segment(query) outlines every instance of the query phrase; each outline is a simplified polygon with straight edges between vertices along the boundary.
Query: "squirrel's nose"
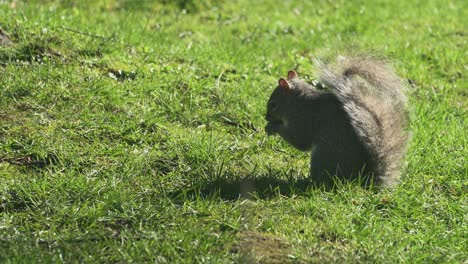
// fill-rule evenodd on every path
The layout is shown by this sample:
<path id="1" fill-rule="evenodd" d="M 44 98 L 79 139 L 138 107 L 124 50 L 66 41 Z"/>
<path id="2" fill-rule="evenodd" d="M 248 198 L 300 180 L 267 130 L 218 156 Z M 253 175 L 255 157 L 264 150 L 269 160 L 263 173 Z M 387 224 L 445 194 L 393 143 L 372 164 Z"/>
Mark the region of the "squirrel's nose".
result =
<path id="1" fill-rule="evenodd" d="M 274 135 L 276 131 L 275 130 L 273 126 L 272 122 L 268 122 L 266 126 L 265 127 L 265 131 L 268 136 L 273 135 Z"/>

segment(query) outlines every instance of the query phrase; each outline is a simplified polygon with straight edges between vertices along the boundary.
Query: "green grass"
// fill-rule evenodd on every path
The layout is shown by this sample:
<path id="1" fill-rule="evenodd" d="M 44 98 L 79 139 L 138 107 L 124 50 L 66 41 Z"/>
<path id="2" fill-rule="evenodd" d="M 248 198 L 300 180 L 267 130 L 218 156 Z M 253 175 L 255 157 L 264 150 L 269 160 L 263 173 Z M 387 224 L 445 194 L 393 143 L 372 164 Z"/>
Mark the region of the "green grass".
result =
<path id="1" fill-rule="evenodd" d="M 0 1 L 0 28 L 8 33 L 15 45 L 0 47 L 0 263 L 108 262 L 205 263 L 260 262 L 267 263 L 356 262 L 462 263 L 467 261 L 467 156 L 467 1 L 306 1 L 302 3 L 290 1 L 109 1 L 26 1 Z M 402 184 L 394 190 L 370 191 L 349 184 L 328 192 L 307 186 L 308 154 L 296 151 L 278 138 L 267 138 L 263 130 L 266 101 L 277 80 L 294 67 L 305 78 L 313 78 L 312 57 L 349 42 L 357 43 L 362 49 L 377 50 L 395 61 L 399 73 L 413 83 L 410 93 L 412 112 L 411 129 L 413 133 Z M 256 190 L 254 199 L 247 200 L 240 196 L 247 190 Z"/>

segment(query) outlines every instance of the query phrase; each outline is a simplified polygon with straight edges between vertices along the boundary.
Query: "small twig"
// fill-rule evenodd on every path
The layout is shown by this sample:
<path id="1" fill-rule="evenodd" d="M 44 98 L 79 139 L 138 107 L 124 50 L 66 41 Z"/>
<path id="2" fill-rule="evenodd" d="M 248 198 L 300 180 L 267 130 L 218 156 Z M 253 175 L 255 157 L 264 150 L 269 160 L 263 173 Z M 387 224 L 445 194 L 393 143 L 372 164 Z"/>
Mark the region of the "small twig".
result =
<path id="1" fill-rule="evenodd" d="M 110 40 L 114 38 L 113 36 L 111 37 L 105 37 L 98 35 L 92 34 L 88 32 L 84 32 L 74 29 L 66 27 L 61 26 L 60 28 L 64 30 L 66 30 L 75 33 L 91 37 L 96 38 L 98 38 L 104 40 Z"/>
<path id="2" fill-rule="evenodd" d="M 0 163 L 8 163 L 12 165 L 25 166 L 41 166 L 45 165 L 45 162 L 43 161 L 34 160 L 29 156 L 26 156 L 22 157 L 11 158 L 1 157 L 0 159 Z"/>
<path id="3" fill-rule="evenodd" d="M 253 124 L 249 122 L 250 123 L 244 124 L 246 123 L 240 123 L 233 121 L 230 119 L 224 116 L 221 116 L 222 122 L 228 125 L 229 125 L 241 128 L 246 130 L 250 129 L 256 132 L 257 132 L 257 130 L 253 125 Z"/>
<path id="4" fill-rule="evenodd" d="M 239 123 L 235 122 L 224 116 L 221 116 L 222 119 L 224 123 L 229 125 L 238 127 L 242 127 L 243 126 Z"/>

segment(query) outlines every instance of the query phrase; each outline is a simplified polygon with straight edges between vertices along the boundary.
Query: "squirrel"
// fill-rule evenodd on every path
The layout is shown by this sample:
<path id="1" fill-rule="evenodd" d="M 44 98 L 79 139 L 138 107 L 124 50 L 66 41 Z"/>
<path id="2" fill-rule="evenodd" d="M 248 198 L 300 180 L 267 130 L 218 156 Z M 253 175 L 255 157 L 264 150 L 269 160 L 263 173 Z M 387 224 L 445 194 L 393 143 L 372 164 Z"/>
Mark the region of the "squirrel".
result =
<path id="1" fill-rule="evenodd" d="M 300 78 L 294 70 L 289 71 L 287 79 L 281 78 L 268 101 L 266 117 L 267 123 L 265 128 L 267 135 L 278 134 L 293 147 L 303 151 L 311 151 L 310 174 L 314 182 L 327 185 L 332 184 L 336 179 L 347 181 L 356 180 L 366 186 L 374 186 L 393 187 L 399 182 L 402 164 L 410 134 L 407 128 L 408 120 L 406 86 L 402 80 L 394 71 L 387 61 L 370 54 L 359 54 L 347 57 L 339 55 L 335 63 L 326 63 L 319 59 L 314 60 L 318 73 L 318 82 L 310 84 Z"/>

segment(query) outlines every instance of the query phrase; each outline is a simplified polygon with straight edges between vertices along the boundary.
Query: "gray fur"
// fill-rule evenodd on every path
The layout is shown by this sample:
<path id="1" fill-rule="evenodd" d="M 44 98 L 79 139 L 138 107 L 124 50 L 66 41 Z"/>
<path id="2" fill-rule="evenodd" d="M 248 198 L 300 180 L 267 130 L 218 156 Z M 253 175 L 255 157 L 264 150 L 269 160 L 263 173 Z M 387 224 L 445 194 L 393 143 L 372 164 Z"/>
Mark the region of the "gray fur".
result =
<path id="1" fill-rule="evenodd" d="M 351 57 L 339 57 L 336 63 L 326 64 L 316 59 L 319 81 L 330 90 L 320 90 L 298 78 L 288 80 L 289 90 L 279 86 L 274 90 L 269 100 L 266 119 L 268 120 L 266 131 L 269 135 L 277 133 L 294 147 L 304 151 L 312 150 L 311 165 L 311 176 L 320 183 L 330 183 L 330 174 L 345 180 L 354 180 L 359 177 L 367 183 L 371 180 L 375 185 L 386 186 L 394 186 L 399 180 L 401 167 L 409 135 L 406 129 L 407 123 L 405 85 L 385 61 L 369 55 L 360 55 Z"/>

